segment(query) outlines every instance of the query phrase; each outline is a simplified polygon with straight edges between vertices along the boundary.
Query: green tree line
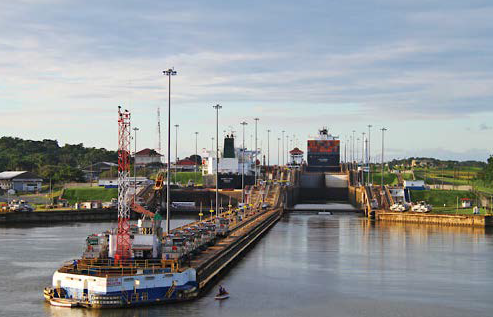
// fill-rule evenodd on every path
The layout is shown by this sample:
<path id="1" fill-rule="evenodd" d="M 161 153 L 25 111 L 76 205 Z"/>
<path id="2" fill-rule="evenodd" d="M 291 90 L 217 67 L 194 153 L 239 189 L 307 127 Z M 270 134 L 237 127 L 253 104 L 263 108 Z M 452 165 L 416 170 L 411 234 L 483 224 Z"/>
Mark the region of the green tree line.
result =
<path id="1" fill-rule="evenodd" d="M 9 171 L 24 170 L 32 172 L 46 179 L 51 178 L 53 182 L 83 181 L 83 174 L 82 169 L 96 162 L 106 161 L 113 162 L 117 161 L 117 151 L 109 151 L 103 148 L 85 147 L 82 143 L 78 144 L 67 144 L 60 146 L 56 140 L 45 139 L 41 141 L 25 140 L 20 138 L 8 137 L 2 137 L 0 140 L 0 171 Z"/>
<path id="2" fill-rule="evenodd" d="M 490 156 L 487 161 L 487 163 L 484 167 L 481 172 L 478 173 L 478 177 L 482 180 L 487 184 L 492 185 L 493 183 L 493 156 Z"/>

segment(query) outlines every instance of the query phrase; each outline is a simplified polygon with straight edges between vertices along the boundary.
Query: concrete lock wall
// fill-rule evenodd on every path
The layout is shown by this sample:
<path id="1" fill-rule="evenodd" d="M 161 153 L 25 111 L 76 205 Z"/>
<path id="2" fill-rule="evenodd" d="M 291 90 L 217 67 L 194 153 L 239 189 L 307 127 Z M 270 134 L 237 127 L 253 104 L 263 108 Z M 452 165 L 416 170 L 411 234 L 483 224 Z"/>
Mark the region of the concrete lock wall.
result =
<path id="1" fill-rule="evenodd" d="M 304 188 L 325 188 L 324 173 L 305 173 L 301 175 L 301 187 Z"/>
<path id="2" fill-rule="evenodd" d="M 350 203 L 354 206 L 359 209 L 364 209 L 363 191 L 363 187 L 359 187 L 349 186 L 348 189 L 348 199 Z"/>
<path id="3" fill-rule="evenodd" d="M 297 202 L 329 201 L 346 201 L 348 198 L 348 182 L 347 175 L 338 173 L 316 172 L 306 172 L 300 175 L 300 185 L 299 198 Z"/>
<path id="4" fill-rule="evenodd" d="M 480 227 L 491 226 L 493 222 L 492 216 L 476 215 L 447 215 L 431 214 L 409 213 L 383 212 L 379 212 L 376 216 L 377 220 L 385 221 L 406 222 L 426 224 L 435 224 L 455 226 L 471 226 Z"/>
<path id="5" fill-rule="evenodd" d="M 345 174 L 337 174 L 325 173 L 325 187 L 330 188 L 347 188 L 348 186 L 348 176 Z"/>

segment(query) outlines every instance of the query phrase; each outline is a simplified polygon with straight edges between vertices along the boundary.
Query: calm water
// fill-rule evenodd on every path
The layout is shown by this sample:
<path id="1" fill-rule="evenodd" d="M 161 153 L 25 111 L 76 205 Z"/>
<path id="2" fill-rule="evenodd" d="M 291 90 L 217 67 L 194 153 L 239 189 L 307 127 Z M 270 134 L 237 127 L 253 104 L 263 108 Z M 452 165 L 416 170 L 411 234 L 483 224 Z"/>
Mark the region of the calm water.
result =
<path id="1" fill-rule="evenodd" d="M 107 228 L 111 224 L 71 224 L 43 227 L 15 228 L 0 228 L 0 316 L 19 316 L 212 316 L 393 316 L 493 316 L 493 235 L 480 229 L 388 224 L 376 224 L 354 215 L 323 216 L 294 214 L 284 218 L 235 266 L 220 281 L 232 294 L 231 298 L 223 302 L 214 301 L 212 292 L 190 303 L 142 308 L 98 311 L 49 307 L 43 302 L 42 288 L 50 284 L 53 271 L 62 263 L 80 255 L 85 237 L 89 234 Z M 173 225 L 187 221 L 181 220 Z"/>

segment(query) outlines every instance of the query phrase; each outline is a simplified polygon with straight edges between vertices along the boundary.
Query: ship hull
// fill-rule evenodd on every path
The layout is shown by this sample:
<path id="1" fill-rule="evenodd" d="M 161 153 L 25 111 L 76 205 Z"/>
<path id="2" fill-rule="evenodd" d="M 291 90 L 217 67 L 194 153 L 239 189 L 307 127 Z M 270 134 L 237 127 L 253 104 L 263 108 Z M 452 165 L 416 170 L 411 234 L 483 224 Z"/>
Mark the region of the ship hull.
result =
<path id="1" fill-rule="evenodd" d="M 117 277 L 97 277 L 90 275 L 85 275 L 56 272 L 53 278 L 52 290 L 54 290 L 50 298 L 44 297 L 48 301 L 61 298 L 68 299 L 83 307 L 99 309 L 104 308 L 130 307 L 134 306 L 156 304 L 162 304 L 186 301 L 194 299 L 199 295 L 199 290 L 195 275 L 195 270 L 191 269 L 181 273 L 172 273 L 141 275 L 128 275 Z M 64 295 L 62 297 L 58 296 L 59 292 Z"/>
<path id="2" fill-rule="evenodd" d="M 219 178 L 218 185 L 219 189 L 242 189 L 242 174 L 219 174 Z M 215 179 L 215 175 L 204 175 L 203 177 L 204 183 L 205 188 L 215 188 L 216 184 Z M 244 184 L 245 186 L 249 185 L 253 185 L 255 181 L 255 175 L 244 175 Z"/>

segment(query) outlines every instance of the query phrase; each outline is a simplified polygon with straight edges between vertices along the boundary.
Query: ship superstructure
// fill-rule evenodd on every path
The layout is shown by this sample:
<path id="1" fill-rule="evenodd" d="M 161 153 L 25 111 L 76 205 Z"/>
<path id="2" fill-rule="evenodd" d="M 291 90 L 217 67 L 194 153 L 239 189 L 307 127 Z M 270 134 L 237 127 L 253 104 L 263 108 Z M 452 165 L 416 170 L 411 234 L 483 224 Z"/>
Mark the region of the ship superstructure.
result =
<path id="1" fill-rule="evenodd" d="M 219 188 L 224 189 L 241 189 L 241 177 L 243 172 L 245 185 L 253 185 L 254 181 L 255 167 L 260 171 L 260 163 L 258 160 L 255 165 L 255 158 L 260 156 L 260 151 L 247 150 L 241 147 L 235 147 L 235 137 L 232 133 L 225 136 L 223 149 L 220 153 L 220 156 L 218 164 Z M 202 154 L 202 171 L 204 178 L 205 187 L 215 187 L 216 159 L 216 152 L 204 150 Z"/>
<path id="2" fill-rule="evenodd" d="M 307 141 L 307 171 L 332 171 L 339 170 L 340 158 L 340 141 L 338 136 L 335 136 L 329 133 L 327 128 L 325 127 L 320 129 L 318 135 L 312 138 Z"/>

